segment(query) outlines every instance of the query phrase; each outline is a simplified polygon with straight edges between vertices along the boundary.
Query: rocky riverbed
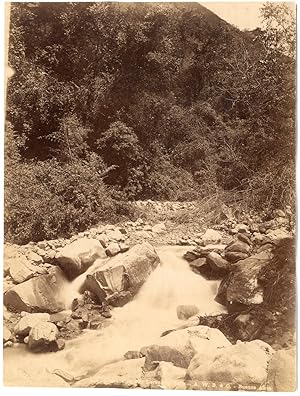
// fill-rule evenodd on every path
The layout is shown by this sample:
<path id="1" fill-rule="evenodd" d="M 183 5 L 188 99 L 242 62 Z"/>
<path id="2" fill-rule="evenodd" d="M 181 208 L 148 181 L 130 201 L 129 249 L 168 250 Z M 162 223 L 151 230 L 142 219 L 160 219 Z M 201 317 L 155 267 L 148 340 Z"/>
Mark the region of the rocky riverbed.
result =
<path id="1" fill-rule="evenodd" d="M 168 221 L 153 223 L 140 219 L 117 225 L 100 225 L 70 238 L 39 242 L 21 246 L 6 244 L 4 250 L 4 330 L 3 334 L 5 377 L 6 385 L 33 386 L 126 387 L 185 389 L 204 389 L 212 387 L 234 389 L 241 387 L 257 389 L 290 390 L 294 387 L 293 377 L 295 336 L 295 287 L 294 238 L 288 214 L 278 210 L 271 220 L 238 222 L 231 218 L 211 228 L 205 229 L 194 227 L 190 233 Z M 38 362 L 41 355 L 48 364 L 38 376 L 34 373 L 20 374 L 33 354 Z M 19 353 L 21 363 L 12 370 L 12 361 Z M 67 365 L 60 365 L 60 354 L 64 354 Z M 73 362 L 77 350 L 80 357 L 76 367 Z M 179 329 L 161 337 L 161 333 L 170 329 Z M 187 319 L 192 322 L 186 328 L 180 329 Z M 128 341 L 134 336 L 135 343 Z M 88 345 L 93 345 L 93 354 L 90 349 Z"/>

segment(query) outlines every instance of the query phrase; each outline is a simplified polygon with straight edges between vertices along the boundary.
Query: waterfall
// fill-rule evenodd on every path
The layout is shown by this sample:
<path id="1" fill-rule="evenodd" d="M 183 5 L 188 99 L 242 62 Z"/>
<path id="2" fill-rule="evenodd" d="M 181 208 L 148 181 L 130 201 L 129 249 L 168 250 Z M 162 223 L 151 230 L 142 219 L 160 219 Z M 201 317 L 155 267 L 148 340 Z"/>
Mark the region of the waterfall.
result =
<path id="1" fill-rule="evenodd" d="M 91 373 L 95 372 L 104 365 L 121 359 L 128 350 L 138 350 L 142 347 L 154 343 L 158 339 L 163 331 L 175 327 L 182 322 L 177 318 L 176 310 L 177 306 L 187 304 L 196 305 L 199 309 L 200 314 L 210 314 L 218 312 L 224 312 L 224 307 L 214 301 L 219 281 L 209 281 L 191 271 L 188 264 L 182 257 L 187 247 L 163 247 L 157 249 L 162 264 L 151 274 L 133 301 L 120 308 L 114 308 L 112 312 L 113 316 L 104 328 L 97 330 L 87 330 L 80 336 L 72 341 L 68 341 L 64 350 L 56 353 L 48 353 L 46 359 L 44 354 L 34 356 L 29 352 L 24 353 L 14 359 L 14 365 L 19 364 L 34 366 L 35 362 L 39 365 L 47 364 L 48 369 L 62 369 L 74 375 L 81 375 L 85 371 Z M 68 285 L 66 293 L 70 296 L 78 293 L 86 274 L 86 272 Z M 6 367 L 13 366 L 6 361 Z M 24 362 L 25 354 L 29 362 Z M 91 273 L 96 267 L 88 269 Z M 7 354 L 11 353 L 7 349 Z"/>

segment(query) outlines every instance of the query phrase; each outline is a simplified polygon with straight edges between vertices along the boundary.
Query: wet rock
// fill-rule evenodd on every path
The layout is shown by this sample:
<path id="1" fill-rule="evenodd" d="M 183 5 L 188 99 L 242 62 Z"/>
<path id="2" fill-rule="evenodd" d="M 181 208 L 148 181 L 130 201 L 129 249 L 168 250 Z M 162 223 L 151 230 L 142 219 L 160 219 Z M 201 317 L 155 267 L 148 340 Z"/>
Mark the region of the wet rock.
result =
<path id="1" fill-rule="evenodd" d="M 132 295 L 130 291 L 123 291 L 115 293 L 107 298 L 107 303 L 112 306 L 115 307 L 121 307 L 128 303 L 128 302 L 132 300 Z"/>
<path id="2" fill-rule="evenodd" d="M 177 307 L 177 315 L 178 319 L 182 320 L 186 320 L 195 315 L 199 312 L 199 308 L 197 306 L 193 305 L 180 305 L 178 306 Z"/>
<path id="3" fill-rule="evenodd" d="M 56 345 L 56 341 L 58 337 L 58 330 L 54 323 L 48 322 L 39 322 L 30 330 L 28 342 L 28 347 L 33 351 L 38 352 L 47 351 L 53 349 L 54 345 Z"/>
<path id="4" fill-rule="evenodd" d="M 220 254 L 223 252 L 226 247 L 226 245 L 220 244 L 209 244 L 204 247 L 198 246 L 193 249 L 194 250 L 188 251 L 186 252 L 183 257 L 189 262 L 191 262 L 199 258 L 206 258 L 210 253 L 214 252 Z"/>
<path id="5" fill-rule="evenodd" d="M 199 258 L 195 260 L 191 262 L 190 261 L 190 266 L 199 269 L 206 264 L 206 258 Z"/>
<path id="6" fill-rule="evenodd" d="M 106 293 L 101 284 L 94 275 L 87 274 L 86 278 L 82 287 L 83 292 L 84 291 L 87 290 L 93 293 L 97 298 L 99 303 L 100 303 L 105 300 L 106 296 Z"/>
<path id="7" fill-rule="evenodd" d="M 136 359 L 126 360 L 115 363 L 110 364 L 103 367 L 93 376 L 79 381 L 75 383 L 75 387 L 90 388 L 137 388 L 143 375 L 142 368 L 144 362 L 144 358 Z"/>
<path id="8" fill-rule="evenodd" d="M 56 259 L 63 270 L 70 279 L 73 279 L 80 274 L 84 272 L 94 263 L 96 259 L 101 258 L 106 258 L 105 251 L 101 244 L 98 240 L 85 238 L 81 238 L 73 242 L 66 246 L 56 255 Z"/>
<path id="9" fill-rule="evenodd" d="M 34 313 L 32 314 L 28 314 L 22 317 L 16 326 L 14 330 L 16 335 L 23 336 L 23 337 L 28 335 L 32 327 L 36 325 L 41 322 L 48 322 L 50 319 L 50 315 L 47 313 Z"/>
<path id="10" fill-rule="evenodd" d="M 191 251 L 187 251 L 183 256 L 186 261 L 190 262 L 190 263 L 195 261 L 196 260 L 201 257 L 201 250 L 198 249 L 198 248 Z"/>
<path id="11" fill-rule="evenodd" d="M 224 348 L 217 348 L 203 349 L 194 357 L 189 366 L 187 371 L 188 387 L 193 387 L 193 382 L 195 385 L 200 381 L 206 381 L 219 382 L 228 384 L 249 385 L 254 385 L 258 386 L 262 384 L 266 381 L 267 377 L 268 364 L 274 351 L 269 345 L 259 340 L 244 343 L 239 342 L 235 345 L 228 346 Z"/>
<path id="12" fill-rule="evenodd" d="M 153 247 L 149 243 L 137 244 L 127 252 L 121 255 L 116 256 L 107 262 L 97 271 L 92 275 L 97 282 L 97 284 L 105 293 L 106 297 L 109 297 L 114 294 L 125 291 L 130 291 L 133 296 L 146 280 L 151 273 L 159 264 L 159 258 Z"/>
<path id="13" fill-rule="evenodd" d="M 119 244 L 115 242 L 111 242 L 113 243 L 110 243 L 106 249 L 106 254 L 111 257 L 116 255 L 117 254 L 121 251 Z"/>
<path id="14" fill-rule="evenodd" d="M 272 357 L 269 363 L 268 370 L 267 382 L 268 390 L 275 392 L 294 392 L 296 389 L 296 351 L 295 347 L 290 349 L 277 351 Z"/>
<path id="15" fill-rule="evenodd" d="M 210 328 L 205 326 L 196 326 L 181 330 L 175 331 L 163 337 L 154 345 L 144 347 L 142 352 L 146 355 L 144 367 L 146 371 L 149 371 L 155 369 L 158 361 L 165 361 L 173 363 L 176 366 L 186 368 L 188 367 L 193 356 L 199 351 L 204 350 L 212 345 L 215 347 L 222 347 L 231 345 L 227 339 L 219 330 Z"/>
<path id="16" fill-rule="evenodd" d="M 13 309 L 19 312 L 23 311 L 30 312 L 45 312 L 54 313 L 63 310 L 65 306 L 64 298 L 61 293 L 66 280 L 60 268 L 56 267 L 49 274 L 36 277 L 26 281 L 11 288 L 4 294 L 4 302 L 5 306 Z"/>

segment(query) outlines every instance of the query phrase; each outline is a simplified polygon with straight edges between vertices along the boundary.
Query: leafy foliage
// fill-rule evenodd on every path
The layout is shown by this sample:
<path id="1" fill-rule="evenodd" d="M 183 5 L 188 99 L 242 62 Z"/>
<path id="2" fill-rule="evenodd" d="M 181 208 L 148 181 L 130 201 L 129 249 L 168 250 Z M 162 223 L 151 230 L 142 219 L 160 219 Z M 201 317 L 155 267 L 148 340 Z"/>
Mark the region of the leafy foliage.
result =
<path id="1" fill-rule="evenodd" d="M 91 168 L 90 163 L 80 162 L 62 165 L 55 160 L 50 160 L 45 162 L 29 163 L 16 163 L 5 176 L 5 230 L 7 237 L 17 243 L 23 243 L 45 239 L 52 239 L 61 236 L 69 236 L 73 233 L 84 230 L 102 220 L 118 220 L 121 214 L 130 214 L 129 209 L 121 202 L 113 199 L 113 195 L 104 184 L 101 177 L 95 168 Z"/>
<path id="2" fill-rule="evenodd" d="M 295 19 L 287 5 L 267 3 L 261 8 L 266 29 L 242 32 L 222 20 L 198 3 L 154 3 L 72 3 L 12 3 L 9 51 L 9 64 L 16 72 L 9 82 L 7 104 L 7 177 L 9 188 L 6 197 L 10 210 L 14 211 L 16 202 L 22 206 L 26 200 L 17 199 L 17 190 L 23 188 L 22 194 L 32 194 L 32 206 L 42 211 L 54 204 L 53 211 L 64 213 L 65 220 L 49 220 L 44 231 L 31 232 L 25 237 L 68 232 L 94 222 L 100 214 L 106 217 L 106 206 L 100 209 L 93 201 L 111 201 L 111 187 L 125 199 L 145 198 L 191 200 L 223 191 L 257 191 L 258 195 L 252 205 L 262 205 L 266 191 L 275 191 L 268 198 L 271 206 L 282 206 L 293 199 L 293 168 L 295 148 L 295 45 Z M 11 236 L 15 227 L 13 218 L 24 219 L 21 207 L 5 221 Z M 289 176 L 289 189 L 281 181 L 277 169 L 284 169 Z M 74 189 L 76 184 L 79 191 L 77 196 Z"/>

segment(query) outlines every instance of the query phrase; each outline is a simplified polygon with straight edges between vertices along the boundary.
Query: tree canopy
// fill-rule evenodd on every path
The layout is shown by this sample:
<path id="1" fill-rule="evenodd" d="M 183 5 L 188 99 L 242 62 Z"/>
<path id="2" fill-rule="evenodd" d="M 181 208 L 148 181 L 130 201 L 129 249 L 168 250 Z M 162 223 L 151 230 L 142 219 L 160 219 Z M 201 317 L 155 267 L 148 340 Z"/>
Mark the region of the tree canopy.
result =
<path id="1" fill-rule="evenodd" d="M 241 32 L 199 4 L 193 3 L 75 3 L 12 3 L 9 48 L 9 65 L 16 71 L 8 86 L 7 109 L 7 140 L 9 144 L 6 180 L 10 178 L 11 159 L 22 166 L 30 166 L 35 178 L 39 167 L 55 163 L 55 169 L 86 167 L 99 175 L 105 173 L 103 184 L 111 187 L 125 199 L 145 198 L 190 200 L 218 191 L 258 189 L 258 204 L 272 192 L 272 205 L 279 206 L 291 200 L 295 146 L 295 19 L 284 5 L 267 3 L 261 8 L 266 29 Z"/>

